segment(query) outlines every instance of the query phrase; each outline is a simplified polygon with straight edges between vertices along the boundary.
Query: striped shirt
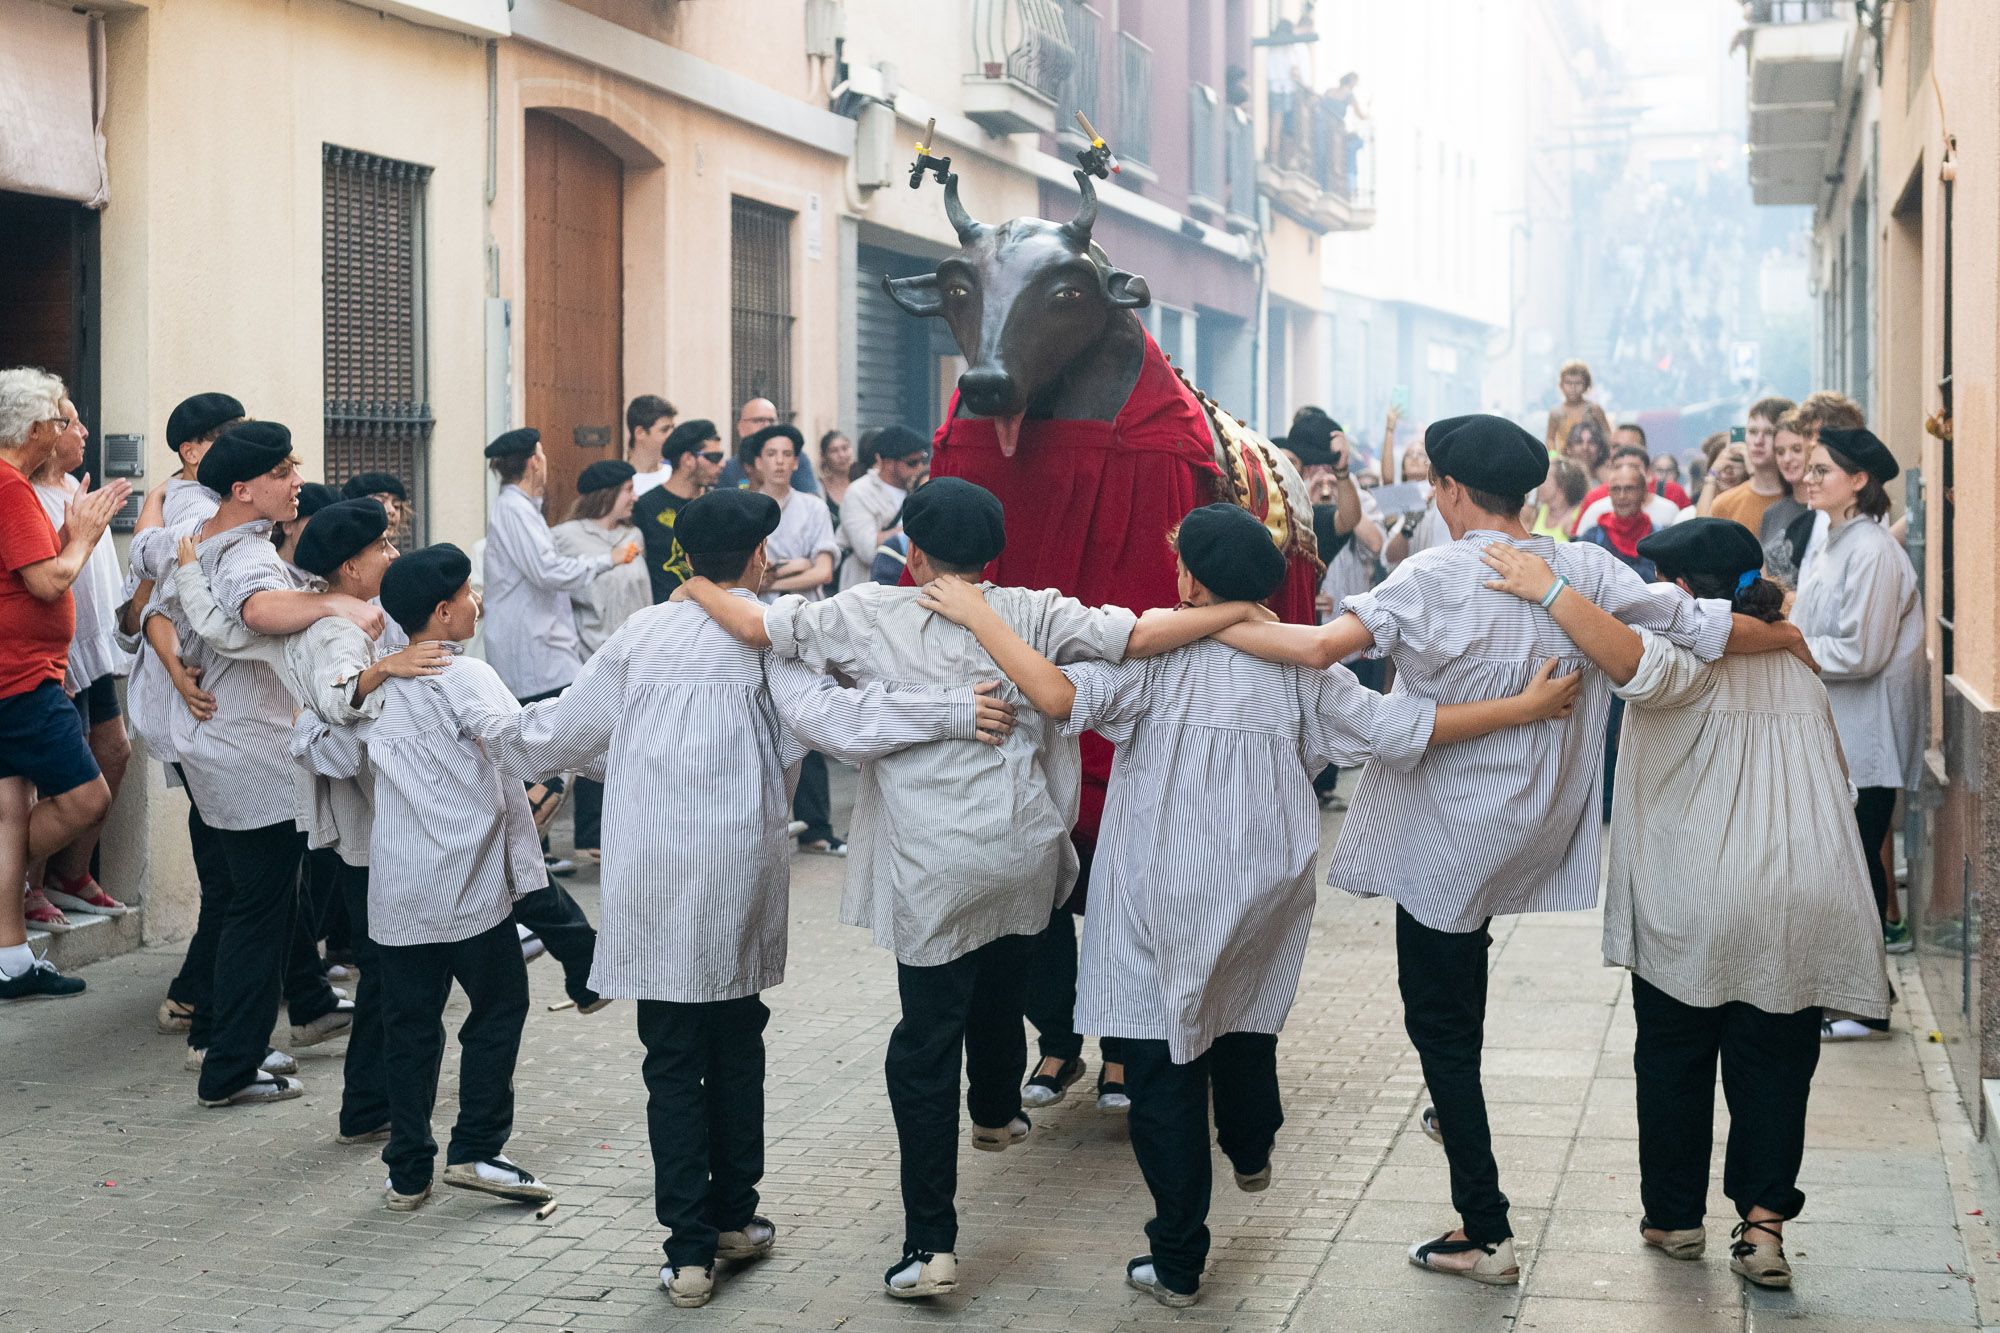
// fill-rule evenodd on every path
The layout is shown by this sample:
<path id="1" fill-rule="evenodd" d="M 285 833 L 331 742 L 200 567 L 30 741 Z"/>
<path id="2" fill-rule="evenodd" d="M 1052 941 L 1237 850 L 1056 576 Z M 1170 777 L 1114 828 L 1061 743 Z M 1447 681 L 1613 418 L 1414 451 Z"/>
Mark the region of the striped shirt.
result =
<path id="1" fill-rule="evenodd" d="M 692 602 L 642 610 L 606 643 L 562 696 L 520 709 L 494 708 L 476 724 L 489 753 L 513 776 L 526 780 L 559 770 L 598 768 L 606 775 L 600 932 L 590 986 L 606 996 L 697 1003 L 755 994 L 783 980 L 787 943 L 789 787 L 807 747 L 853 762 L 873 761 L 903 746 L 973 737 L 977 724 L 971 690 L 844 689 L 795 661 L 751 649 L 729 636 Z"/>
<path id="2" fill-rule="evenodd" d="M 1697 601 L 1669 584 L 1645 584 L 1611 553 L 1595 545 L 1474 530 L 1458 540 L 1411 556 L 1373 591 L 1349 597 L 1345 605 L 1373 634 L 1376 654 L 1391 657 L 1397 670 L 1393 693 L 1457 704 L 1508 697 L 1526 686 L 1543 660 L 1556 656 L 1561 674 L 1583 670 L 1583 685 L 1572 717 L 1509 728 L 1427 754 L 1407 773 L 1373 766 L 1361 777 L 1332 858 L 1328 883 L 1357 896 L 1389 896 L 1432 930 L 1467 933 L 1495 914 L 1586 909 L 1596 904 L 1600 874 L 1600 809 L 1604 739 L 1610 702 L 1610 685 L 1542 608 L 1484 586 L 1493 575 L 1480 559 L 1485 546 L 1502 541 L 1540 555 L 1582 595 L 1628 624 L 1651 629 L 1708 661 L 1721 655 L 1733 626 L 1727 601 Z"/>
<path id="3" fill-rule="evenodd" d="M 182 707 L 173 721 L 173 743 L 204 821 L 218 830 L 246 830 L 295 821 L 297 768 L 288 753 L 294 702 L 270 656 L 235 656 L 219 651 L 183 619 L 181 649 L 183 660 L 203 668 L 200 686 L 216 700 L 216 714 L 206 722 L 198 722 Z M 284 562 L 270 540 L 271 523 L 260 520 L 233 527 L 199 543 L 199 563 L 221 612 L 234 627 L 243 628 L 242 607 L 256 592 L 309 588 L 310 577 Z"/>
<path id="4" fill-rule="evenodd" d="M 1078 749 L 1003 680 L 1002 693 L 1019 707 L 1015 729 L 1000 747 L 957 741 L 912 748 L 862 767 L 857 785 L 841 920 L 871 930 L 877 943 L 912 966 L 937 966 L 1003 936 L 1039 933 L 1074 885 L 1079 863 L 1069 835 L 1077 816 L 1083 777 Z M 1001 677 L 991 658 L 968 631 L 918 606 L 920 590 L 869 583 L 815 604 L 787 596 L 765 613 L 773 650 L 813 669 L 896 690 L 965 686 Z M 1122 659 L 1137 618 L 1122 608 L 1094 609 L 1054 591 L 982 585 L 988 604 L 1022 639 L 1056 663 Z"/>
<path id="5" fill-rule="evenodd" d="M 380 715 L 385 692 L 378 687 L 357 707 L 352 701 L 357 678 L 387 650 L 342 616 L 326 616 L 283 641 L 286 679 L 303 711 L 294 725 L 292 751 L 296 757 L 314 730 L 348 727 Z M 373 779 L 363 771 L 351 777 L 311 775 L 297 819 L 312 849 L 331 848 L 352 867 L 368 865 L 373 821 L 368 789 Z"/>
<path id="6" fill-rule="evenodd" d="M 389 947 L 468 940 L 507 919 L 515 899 L 548 884 L 537 831 L 521 784 L 503 777 L 475 736 L 478 721 L 519 709 L 511 693 L 488 663 L 460 655 L 438 675 L 385 681 L 379 715 L 354 727 L 364 749 L 373 807 L 368 896 L 369 936 Z"/>
<path id="7" fill-rule="evenodd" d="M 1310 777 L 1328 764 L 1408 767 L 1424 753 L 1434 723 L 1435 705 L 1407 695 L 1383 696 L 1365 688 L 1342 666 L 1319 672 L 1261 661 L 1207 639 L 1152 659 L 1118 664 L 1088 663 L 1065 668 L 1078 693 L 1063 732 L 1097 731 L 1117 746 L 1093 868 L 1079 961 L 1076 1018 L 1078 1030 L 1100 1035 L 1165 1040 L 1175 1062 L 1192 1061 L 1228 1032 L 1278 1033 L 1294 1000 L 1315 904 L 1315 861 L 1321 826 Z"/>
<path id="8" fill-rule="evenodd" d="M 636 559 L 621 566 L 613 564 L 594 577 L 583 590 L 570 592 L 576 633 L 585 658 L 597 651 L 630 616 L 653 603 L 652 585 L 644 562 Z M 609 530 L 593 519 L 575 519 L 556 525 L 551 531 L 552 542 L 564 555 L 585 561 L 603 555 L 607 560 L 618 547 L 640 540 L 639 530 L 626 524 Z"/>
<path id="9" fill-rule="evenodd" d="M 211 518 L 219 506 L 216 494 L 194 481 L 177 479 L 166 482 L 163 524 L 134 534 L 128 548 L 129 571 L 121 602 L 131 599 L 141 581 L 152 581 L 153 591 L 141 614 L 142 621 L 163 613 L 173 619 L 166 606 L 174 599 L 173 573 L 178 536 Z M 136 656 L 127 687 L 126 714 L 131 731 L 145 743 L 150 754 L 167 765 L 170 783 L 179 781 L 171 768 L 177 759 L 172 733 L 175 715 L 186 711 L 165 666 L 145 641 L 142 632 L 134 646 Z"/>
<path id="10" fill-rule="evenodd" d="M 543 517 L 543 500 L 528 496 L 517 484 L 502 486 L 492 505 L 484 557 L 484 649 L 487 660 L 517 698 L 546 693 L 570 684 L 582 667 L 583 657 L 571 605 L 571 595 L 587 595 L 593 580 L 612 565 L 608 556 L 580 560 L 561 553 Z"/>
<path id="11" fill-rule="evenodd" d="M 778 526 L 766 540 L 767 555 L 773 565 L 790 560 L 812 560 L 823 554 L 832 557 L 837 566 L 840 550 L 827 504 L 820 496 L 793 488 L 781 503 L 781 516 Z M 826 585 L 801 595 L 816 601 L 827 594 Z M 769 605 L 785 594 L 772 592 L 763 594 L 762 600 Z"/>

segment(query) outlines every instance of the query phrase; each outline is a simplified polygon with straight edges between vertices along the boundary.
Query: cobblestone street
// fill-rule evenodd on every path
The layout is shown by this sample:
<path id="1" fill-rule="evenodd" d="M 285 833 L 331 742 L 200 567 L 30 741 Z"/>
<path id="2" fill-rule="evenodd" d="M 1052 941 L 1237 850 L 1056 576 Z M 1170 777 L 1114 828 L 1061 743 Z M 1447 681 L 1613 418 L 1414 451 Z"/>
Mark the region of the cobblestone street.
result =
<path id="1" fill-rule="evenodd" d="M 1414 1126 L 1422 1083 L 1401 1027 L 1387 905 L 1324 896 L 1299 1000 L 1280 1048 L 1288 1115 L 1267 1194 L 1237 1194 L 1219 1156 L 1213 1254 L 1199 1307 L 1170 1313 L 1121 1285 L 1124 1261 L 1144 1249 L 1145 1196 L 1120 1121 L 1076 1097 L 1044 1114 L 1020 1149 L 961 1155 L 961 1292 L 929 1306 L 896 1306 L 879 1293 L 900 1238 L 894 1143 L 880 1065 L 894 1013 L 892 961 L 836 920 L 840 861 L 796 860 L 790 976 L 770 999 L 769 1164 L 763 1207 L 781 1231 L 771 1259 L 725 1276 L 711 1307 L 676 1312 L 656 1285 L 659 1251 L 631 1004 L 587 1018 L 546 1008 L 562 994 L 551 963 L 532 968 L 535 1001 L 522 1054 L 513 1156 L 562 1191 L 550 1219 L 449 1189 L 412 1216 L 384 1212 L 377 1150 L 332 1143 L 339 1043 L 301 1053 L 306 1098 L 265 1110 L 205 1111 L 195 1106 L 179 1040 L 154 1034 L 151 1017 L 178 955 L 156 949 L 89 967 L 86 997 L 0 1011 L 0 1198 L 10 1219 L 0 1246 L 0 1327 L 13 1331 L 114 1329 L 615 1330 L 702 1326 L 842 1330 L 921 1326 L 1066 1330 L 1153 1328 L 1613 1331 L 1795 1328 L 1824 1333 L 1982 1327 L 1999 1319 L 2000 1265 L 1984 1213 L 2000 1203 L 1988 1162 L 1951 1094 L 1916 968 L 1899 964 L 1895 1039 L 1827 1048 L 1820 1066 L 1804 1180 L 1809 1210 L 1787 1235 L 1799 1278 L 1794 1294 L 1752 1293 L 1726 1270 L 1728 1218 L 1710 1217 L 1708 1259 L 1681 1265 L 1638 1246 L 1630 1011 L 1624 975 L 1598 966 L 1596 915 L 1529 918 L 1497 928 L 1486 1068 L 1504 1184 L 1513 1199 L 1526 1279 L 1519 1291 L 1478 1289 L 1409 1268 L 1403 1247 L 1451 1225 L 1442 1155 Z M 456 1055 L 447 1056 L 439 1138 L 454 1112 Z M 595 915 L 595 888 L 579 876 L 579 899 Z"/>

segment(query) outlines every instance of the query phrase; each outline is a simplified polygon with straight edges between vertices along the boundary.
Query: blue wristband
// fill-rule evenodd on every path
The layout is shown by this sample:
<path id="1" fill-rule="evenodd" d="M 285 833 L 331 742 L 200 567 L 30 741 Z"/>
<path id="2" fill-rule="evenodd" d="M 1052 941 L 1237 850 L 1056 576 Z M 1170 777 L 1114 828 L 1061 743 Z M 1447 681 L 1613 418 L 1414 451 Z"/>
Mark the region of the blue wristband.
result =
<path id="1" fill-rule="evenodd" d="M 1545 610 L 1549 609 L 1558 598 L 1563 590 L 1570 586 L 1563 576 L 1557 575 L 1554 583 L 1539 603 L 1540 607 Z"/>

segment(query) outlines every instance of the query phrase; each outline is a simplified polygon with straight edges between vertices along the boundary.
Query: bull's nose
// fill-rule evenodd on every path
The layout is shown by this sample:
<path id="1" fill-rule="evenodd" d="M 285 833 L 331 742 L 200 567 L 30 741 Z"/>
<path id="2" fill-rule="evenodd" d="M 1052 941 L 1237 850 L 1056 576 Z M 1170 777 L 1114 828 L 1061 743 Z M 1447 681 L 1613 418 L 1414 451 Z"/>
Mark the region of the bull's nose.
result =
<path id="1" fill-rule="evenodd" d="M 958 384 L 961 396 L 966 406 L 974 412 L 984 415 L 1003 414 L 1012 409 L 1015 392 L 1014 382 L 1007 372 L 995 369 L 971 369 L 959 376 Z"/>

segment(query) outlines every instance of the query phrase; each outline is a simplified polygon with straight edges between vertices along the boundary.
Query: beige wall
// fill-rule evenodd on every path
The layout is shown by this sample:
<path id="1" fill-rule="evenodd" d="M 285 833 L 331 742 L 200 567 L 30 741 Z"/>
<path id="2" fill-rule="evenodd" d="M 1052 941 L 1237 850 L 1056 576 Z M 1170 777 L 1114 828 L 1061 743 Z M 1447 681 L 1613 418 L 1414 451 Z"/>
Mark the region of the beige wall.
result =
<path id="1" fill-rule="evenodd" d="M 1882 229 L 1885 283 L 1879 309 L 1884 419 L 1902 430 L 1939 406 L 1942 368 L 1943 190 L 1939 178 L 1946 128 L 1958 141 L 1953 232 L 1956 641 L 1954 669 L 1985 700 L 2000 700 L 2000 539 L 2000 472 L 1995 459 L 1996 382 L 2000 382 L 2000 344 L 1994 311 L 2000 308 L 2000 87 L 1992 73 L 2000 64 L 2000 7 L 1969 0 L 1935 0 L 1932 69 L 1913 90 L 1908 84 L 1908 8 L 1897 5 L 1885 40 L 1881 101 L 1879 225 Z M 1942 459 L 1937 441 L 1925 438 L 1923 464 L 1932 483 L 1927 577 L 1932 653 L 1938 650 L 1936 616 L 1942 576 Z M 1921 228 L 1913 230 L 1892 216 L 1912 179 L 1921 191 Z M 1934 718 L 1941 718 L 1940 699 L 1934 691 Z M 1909 253 L 1920 238 L 1921 257 Z M 1907 365 L 1914 348 L 1920 365 Z"/>
<path id="2" fill-rule="evenodd" d="M 109 14 L 106 137 L 112 196 L 102 219 L 103 430 L 147 436 L 146 483 L 160 484 L 176 466 L 164 443 L 165 416 L 189 392 L 232 391 L 258 416 L 288 423 L 311 476 L 322 457 L 321 146 L 326 142 L 434 166 L 427 202 L 430 398 L 437 425 L 431 448 L 433 537 L 470 543 L 483 531 L 484 358 L 482 344 L 486 56 L 479 40 L 405 23 L 334 0 L 156 0 L 148 6 Z M 124 888 L 136 887 L 144 864 L 149 941 L 182 937 L 192 929 L 195 895 L 181 796 L 164 791 L 157 763 L 135 763 L 107 833 L 106 847 Z"/>
<path id="3" fill-rule="evenodd" d="M 729 346 L 731 197 L 741 195 L 793 211 L 794 403 L 788 404 L 809 441 L 836 424 L 839 391 L 837 219 L 843 198 L 845 162 L 558 54 L 517 41 L 500 46 L 499 171 L 491 230 L 499 249 L 500 293 L 515 302 L 512 359 L 518 369 L 524 357 L 522 163 L 525 114 L 534 108 L 557 111 L 619 155 L 626 165 L 624 208 L 625 393 L 663 392 L 684 415 L 733 422 Z M 817 259 L 810 257 L 808 197 L 819 196 Z M 517 422 L 523 409 L 517 368 L 513 409 Z M 715 53 L 689 48 L 706 60 Z"/>

